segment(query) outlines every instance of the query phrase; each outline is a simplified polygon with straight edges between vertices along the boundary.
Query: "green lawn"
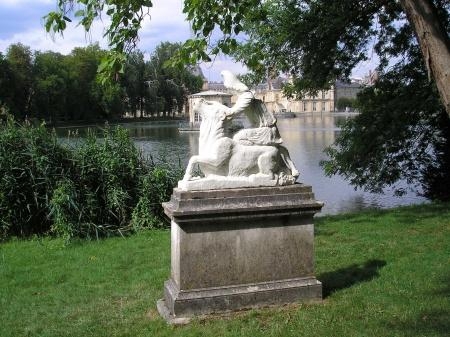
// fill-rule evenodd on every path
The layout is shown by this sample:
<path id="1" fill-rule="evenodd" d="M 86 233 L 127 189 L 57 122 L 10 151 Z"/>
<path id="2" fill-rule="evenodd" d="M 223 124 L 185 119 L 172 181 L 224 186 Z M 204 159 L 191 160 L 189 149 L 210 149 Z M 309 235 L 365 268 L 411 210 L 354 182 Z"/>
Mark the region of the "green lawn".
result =
<path id="1" fill-rule="evenodd" d="M 169 326 L 156 314 L 156 300 L 162 297 L 163 283 L 169 276 L 170 264 L 170 236 L 168 231 L 152 231 L 126 238 L 115 238 L 98 241 L 74 243 L 66 247 L 61 239 L 14 240 L 0 245 L 0 337 L 31 336 L 215 336 L 340 336 L 448 336 L 450 329 L 450 204 L 427 205 L 320 218 L 316 219 L 316 262 L 317 276 L 324 284 L 325 302 L 314 305 L 293 305 L 277 308 L 245 311 L 227 317 L 194 321 L 191 325 L 177 327 Z"/>

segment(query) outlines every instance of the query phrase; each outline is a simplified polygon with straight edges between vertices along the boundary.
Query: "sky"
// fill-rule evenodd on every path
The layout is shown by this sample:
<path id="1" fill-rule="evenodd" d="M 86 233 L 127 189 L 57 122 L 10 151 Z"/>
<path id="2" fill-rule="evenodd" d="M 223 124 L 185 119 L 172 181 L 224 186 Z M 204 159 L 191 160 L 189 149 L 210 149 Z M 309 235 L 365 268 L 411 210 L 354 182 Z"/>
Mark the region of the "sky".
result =
<path id="1" fill-rule="evenodd" d="M 107 40 L 102 36 L 108 19 L 104 16 L 103 21 L 98 20 L 94 22 L 90 33 L 86 34 L 82 27 L 76 27 L 76 22 L 69 23 L 63 37 L 59 35 L 52 36 L 45 31 L 43 24 L 43 16 L 49 12 L 56 9 L 57 0 L 0 0 L 0 52 L 4 53 L 11 44 L 19 42 L 29 47 L 34 51 L 53 51 L 68 54 L 76 47 L 81 47 L 98 42 L 102 48 L 107 48 Z M 192 35 L 182 10 L 183 0 L 155 0 L 150 11 L 150 18 L 146 19 L 141 30 L 138 48 L 148 57 L 160 42 L 183 42 Z M 238 74 L 246 73 L 246 69 L 240 64 L 224 56 L 218 56 L 213 63 L 201 64 L 204 75 L 209 81 L 221 81 L 220 72 L 225 69 Z M 354 76 L 361 77 L 373 67 L 370 61 L 362 64 L 355 69 Z"/>

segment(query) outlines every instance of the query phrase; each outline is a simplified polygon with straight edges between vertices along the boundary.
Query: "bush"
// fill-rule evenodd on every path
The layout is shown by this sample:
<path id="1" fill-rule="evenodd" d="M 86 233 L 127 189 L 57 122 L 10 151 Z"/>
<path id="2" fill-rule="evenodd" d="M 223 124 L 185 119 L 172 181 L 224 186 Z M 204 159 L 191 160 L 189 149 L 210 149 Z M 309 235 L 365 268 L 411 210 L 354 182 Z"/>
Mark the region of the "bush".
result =
<path id="1" fill-rule="evenodd" d="M 72 222 L 76 220 L 77 225 L 75 231 L 75 236 L 101 236 L 126 232 L 132 229 L 129 225 L 132 211 L 138 201 L 140 177 L 146 174 L 149 168 L 129 136 L 126 130 L 120 127 L 114 128 L 106 127 L 99 138 L 94 132 L 89 132 L 85 140 L 73 148 L 75 166 L 74 173 L 70 178 L 72 183 L 64 185 L 58 192 L 67 191 L 67 198 L 74 198 L 74 202 L 78 207 L 64 208 L 67 212 L 66 217 Z M 69 184 L 73 185 L 76 193 L 70 189 L 66 188 Z M 61 196 L 57 194 L 55 200 Z"/>
<path id="2" fill-rule="evenodd" d="M 47 206 L 57 182 L 70 173 L 72 165 L 69 151 L 58 144 L 55 134 L 47 131 L 43 125 L 32 127 L 28 125 L 19 125 L 9 118 L 4 126 L 0 126 L 0 174 L 1 178 L 0 189 L 0 238 L 8 236 L 27 236 L 46 232 L 50 229 L 51 223 L 47 216 Z"/>
<path id="3" fill-rule="evenodd" d="M 28 236 L 34 234 L 52 234 L 70 239 L 74 237 L 96 238 L 111 235 L 122 235 L 143 228 L 161 227 L 165 225 L 161 202 L 168 200 L 174 185 L 180 176 L 180 170 L 171 170 L 169 165 L 146 160 L 135 146 L 125 129 L 106 127 L 99 138 L 92 132 L 84 139 L 71 146 L 59 144 L 54 133 L 50 132 L 43 126 L 19 125 L 10 120 L 0 130 L 0 172 L 3 181 L 0 186 L 1 238 L 12 236 Z"/>
<path id="4" fill-rule="evenodd" d="M 181 177 L 182 171 L 180 170 L 170 170 L 166 164 L 165 167 L 160 166 L 156 166 L 142 179 L 140 189 L 141 194 L 140 195 L 139 201 L 132 214 L 132 225 L 136 230 L 142 228 L 158 228 L 167 226 L 168 224 L 167 220 L 164 215 L 161 203 L 168 200 L 172 192 L 173 187 Z"/>

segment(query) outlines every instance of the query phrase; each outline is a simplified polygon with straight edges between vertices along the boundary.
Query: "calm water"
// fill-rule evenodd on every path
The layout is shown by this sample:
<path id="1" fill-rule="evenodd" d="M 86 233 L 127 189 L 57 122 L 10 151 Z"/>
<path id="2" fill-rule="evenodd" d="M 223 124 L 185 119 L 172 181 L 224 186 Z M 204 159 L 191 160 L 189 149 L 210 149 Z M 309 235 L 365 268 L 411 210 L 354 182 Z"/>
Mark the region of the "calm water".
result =
<path id="1" fill-rule="evenodd" d="M 335 126 L 339 119 L 351 118 L 344 116 L 337 116 L 329 114 L 317 115 L 306 114 L 293 118 L 278 120 L 278 126 L 285 145 L 290 152 L 292 158 L 301 173 L 298 181 L 312 186 L 317 199 L 326 202 L 321 214 L 334 214 L 374 207 L 383 208 L 424 202 L 425 200 L 412 193 L 402 197 L 397 197 L 388 191 L 383 195 L 367 193 L 359 190 L 357 191 L 339 176 L 328 177 L 324 176 L 323 171 L 319 165 L 320 160 L 325 159 L 323 149 L 332 143 L 340 130 Z M 177 123 L 161 123 L 157 124 L 143 123 L 131 123 L 122 125 L 129 130 L 136 143 L 146 154 L 150 154 L 155 157 L 165 157 L 172 161 L 185 167 L 190 156 L 198 152 L 198 133 L 192 132 L 178 132 Z M 62 136 L 67 135 L 67 129 L 58 129 L 58 134 Z"/>

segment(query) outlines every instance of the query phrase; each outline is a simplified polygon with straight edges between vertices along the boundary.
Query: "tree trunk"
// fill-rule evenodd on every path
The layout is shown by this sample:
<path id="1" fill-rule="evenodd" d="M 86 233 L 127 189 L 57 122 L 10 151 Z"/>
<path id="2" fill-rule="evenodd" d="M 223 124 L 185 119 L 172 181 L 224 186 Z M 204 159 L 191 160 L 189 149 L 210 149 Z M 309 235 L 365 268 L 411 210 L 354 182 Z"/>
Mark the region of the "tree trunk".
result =
<path id="1" fill-rule="evenodd" d="M 406 14 L 408 19 L 414 30 L 420 46 L 429 75 L 429 78 L 433 77 L 435 81 L 442 101 L 449 116 L 450 116 L 450 39 L 447 33 L 437 15 L 435 6 L 431 0 L 400 0 L 401 5 Z"/>

